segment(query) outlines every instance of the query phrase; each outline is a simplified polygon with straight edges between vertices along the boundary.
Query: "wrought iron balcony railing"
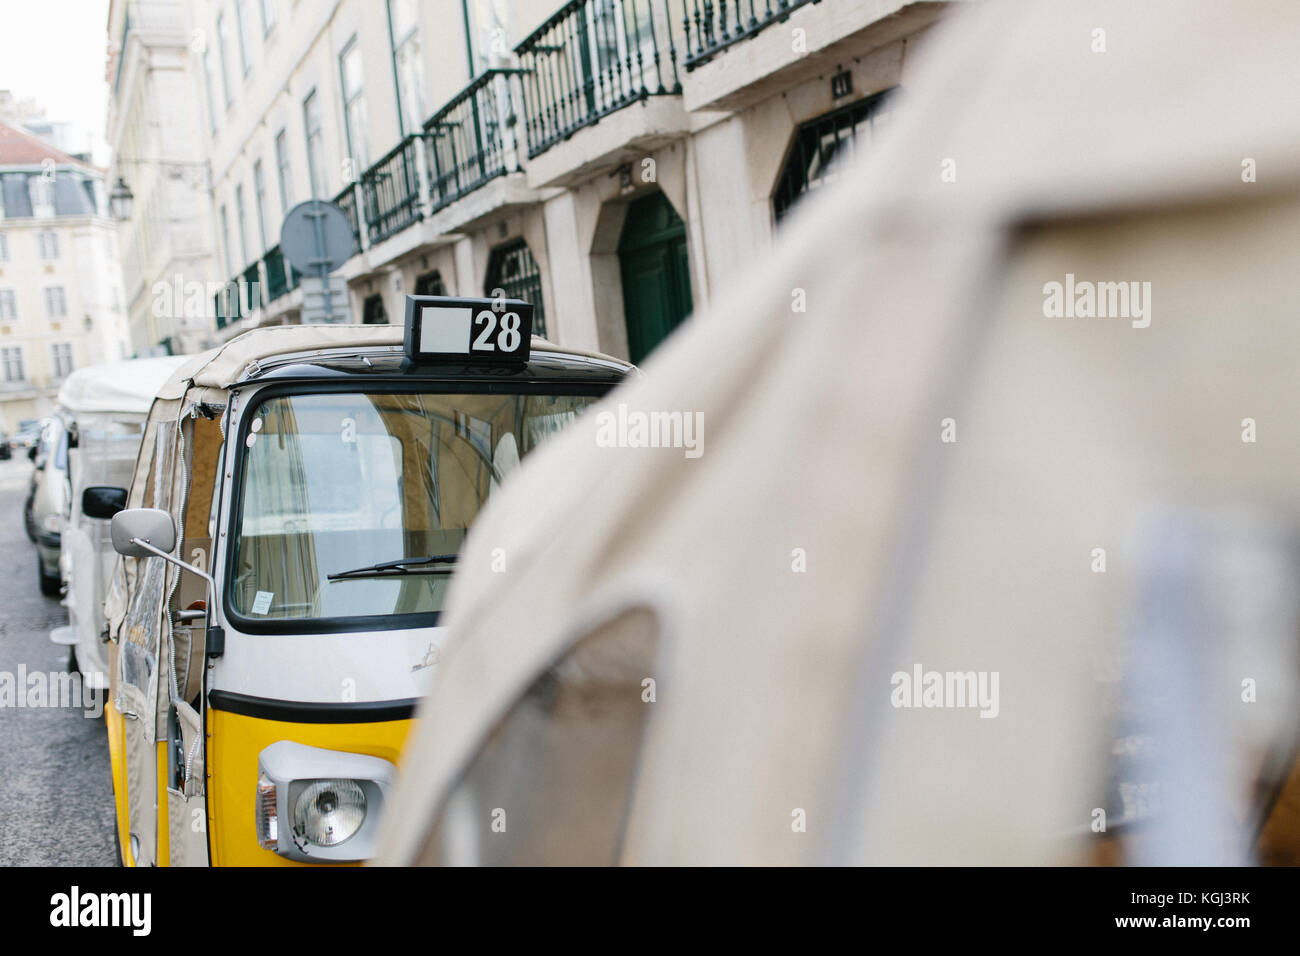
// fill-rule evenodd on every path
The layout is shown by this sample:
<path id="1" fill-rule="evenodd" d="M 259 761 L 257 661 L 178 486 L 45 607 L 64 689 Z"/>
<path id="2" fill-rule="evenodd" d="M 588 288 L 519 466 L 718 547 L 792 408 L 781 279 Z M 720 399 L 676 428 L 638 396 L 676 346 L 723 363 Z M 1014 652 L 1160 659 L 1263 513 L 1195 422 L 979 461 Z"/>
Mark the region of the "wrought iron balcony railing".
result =
<path id="1" fill-rule="evenodd" d="M 364 213 L 369 243 L 373 245 L 393 235 L 423 217 L 420 182 L 421 176 L 417 168 L 420 135 L 413 134 L 406 137 L 392 150 L 362 174 L 360 185 L 364 202 Z M 355 207 L 350 213 L 355 230 Z"/>
<path id="2" fill-rule="evenodd" d="M 424 126 L 431 212 L 436 211 L 477 189 L 496 177 L 518 169 L 514 130 L 517 124 L 515 101 L 510 78 L 521 71 L 491 68 L 482 74 L 438 111 Z"/>
<path id="3" fill-rule="evenodd" d="M 685 48 L 685 68 L 689 71 L 702 64 L 734 43 L 752 36 L 771 24 L 784 21 L 795 9 L 821 0 L 685 0 L 687 5 L 685 24 L 687 41 Z"/>
<path id="4" fill-rule="evenodd" d="M 358 251 L 362 248 L 361 233 L 358 217 L 357 190 L 357 183 L 353 182 L 347 184 L 344 188 L 332 201 L 340 207 L 346 215 L 352 228 Z"/>
<path id="5" fill-rule="evenodd" d="M 261 274 L 259 261 L 255 261 L 243 271 L 241 276 L 243 283 L 246 288 L 244 307 L 250 312 L 259 308 L 264 304 L 264 285 Z"/>
<path id="6" fill-rule="evenodd" d="M 298 286 L 300 277 L 296 270 L 284 259 L 280 247 L 276 245 L 266 252 L 262 260 L 266 284 L 263 297 L 266 303 L 275 301 Z"/>
<path id="7" fill-rule="evenodd" d="M 216 328 L 220 330 L 230 324 L 249 315 L 268 301 L 265 296 L 263 280 L 260 261 L 255 261 L 229 281 L 214 298 Z"/>
<path id="8" fill-rule="evenodd" d="M 240 319 L 244 313 L 241 303 L 241 291 L 240 282 L 236 279 L 231 279 L 214 298 L 216 325 L 218 330 Z"/>
<path id="9" fill-rule="evenodd" d="M 530 158 L 613 112 L 649 96 L 682 92 L 678 69 L 678 42 L 682 36 L 671 15 L 670 0 L 570 0 L 515 49 L 526 72 L 523 81 L 526 104 L 526 137 Z"/>

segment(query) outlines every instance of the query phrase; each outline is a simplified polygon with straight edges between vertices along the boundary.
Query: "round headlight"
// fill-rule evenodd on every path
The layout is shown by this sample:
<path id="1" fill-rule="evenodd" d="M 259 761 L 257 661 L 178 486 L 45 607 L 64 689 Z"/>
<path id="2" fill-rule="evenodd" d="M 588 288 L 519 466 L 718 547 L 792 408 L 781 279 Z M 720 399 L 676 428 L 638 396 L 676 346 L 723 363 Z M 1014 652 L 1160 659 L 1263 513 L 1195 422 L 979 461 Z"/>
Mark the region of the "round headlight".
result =
<path id="1" fill-rule="evenodd" d="M 339 779 L 324 779 L 310 782 L 298 796 L 294 804 L 294 830 L 296 834 L 316 845 L 329 847 L 343 843 L 357 833 L 365 819 L 367 804 L 364 792 L 355 780 Z"/>
<path id="2" fill-rule="evenodd" d="M 61 521 L 61 516 L 57 514 L 48 514 L 42 520 L 42 525 L 47 532 L 54 533 L 60 531 Z"/>

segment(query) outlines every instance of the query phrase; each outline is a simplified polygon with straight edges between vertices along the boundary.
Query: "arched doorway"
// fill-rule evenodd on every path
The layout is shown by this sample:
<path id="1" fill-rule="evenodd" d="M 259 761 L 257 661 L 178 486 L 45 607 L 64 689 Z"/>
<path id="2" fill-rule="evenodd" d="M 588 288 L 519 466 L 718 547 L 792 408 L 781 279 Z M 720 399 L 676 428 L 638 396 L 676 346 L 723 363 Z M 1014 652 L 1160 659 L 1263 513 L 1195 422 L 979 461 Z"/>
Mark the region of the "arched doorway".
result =
<path id="1" fill-rule="evenodd" d="M 439 271 L 435 270 L 423 274 L 417 277 L 415 284 L 414 295 L 446 296 L 446 288 Z"/>
<path id="2" fill-rule="evenodd" d="M 534 320 L 533 333 L 542 337 L 546 336 L 545 313 L 540 269 L 525 241 L 519 238 L 493 248 L 490 254 L 486 277 L 484 295 L 491 297 L 496 289 L 503 290 L 507 298 L 519 299 L 534 305 Z"/>
<path id="3" fill-rule="evenodd" d="M 789 148 L 772 200 L 774 217 L 778 226 L 794 206 L 806 195 L 843 174 L 853 161 L 859 148 L 870 148 L 881 127 L 889 120 L 893 102 L 892 96 L 895 87 L 838 108 L 803 124 L 797 129 Z"/>
<path id="4" fill-rule="evenodd" d="M 388 324 L 388 321 L 382 295 L 374 294 L 365 299 L 363 305 L 363 324 Z"/>
<path id="5" fill-rule="evenodd" d="M 630 361 L 638 364 L 678 325 L 691 313 L 693 307 L 685 225 L 661 191 L 634 200 L 629 206 L 618 246 Z"/>

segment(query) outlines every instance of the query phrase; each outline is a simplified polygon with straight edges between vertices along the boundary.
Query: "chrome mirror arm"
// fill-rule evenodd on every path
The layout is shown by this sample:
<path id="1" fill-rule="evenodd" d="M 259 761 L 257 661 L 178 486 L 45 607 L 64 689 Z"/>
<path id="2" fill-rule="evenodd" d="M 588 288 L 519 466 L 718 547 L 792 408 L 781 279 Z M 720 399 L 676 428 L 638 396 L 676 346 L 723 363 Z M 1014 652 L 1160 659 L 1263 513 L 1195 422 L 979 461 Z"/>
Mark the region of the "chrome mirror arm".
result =
<path id="1" fill-rule="evenodd" d="M 136 537 L 130 539 L 131 543 L 164 560 L 184 570 L 189 571 L 203 578 L 208 585 L 208 607 L 207 612 L 210 616 L 215 611 L 216 591 L 216 581 L 210 574 L 171 555 L 154 546 L 144 539 Z M 213 618 L 209 616 L 209 623 L 206 630 L 205 653 L 209 660 L 223 656 L 225 643 L 224 629 L 220 625 L 212 623 Z"/>

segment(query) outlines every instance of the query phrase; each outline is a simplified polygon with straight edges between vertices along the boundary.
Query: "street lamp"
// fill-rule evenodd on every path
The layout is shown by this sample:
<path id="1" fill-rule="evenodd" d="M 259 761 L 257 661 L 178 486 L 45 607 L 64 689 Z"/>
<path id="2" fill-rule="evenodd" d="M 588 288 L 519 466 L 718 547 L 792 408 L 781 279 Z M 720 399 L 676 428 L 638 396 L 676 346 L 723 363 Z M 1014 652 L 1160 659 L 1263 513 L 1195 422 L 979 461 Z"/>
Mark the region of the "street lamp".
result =
<path id="1" fill-rule="evenodd" d="M 134 195 L 120 175 L 111 192 L 109 198 L 110 211 L 113 218 L 119 221 L 126 221 L 131 217 Z"/>

